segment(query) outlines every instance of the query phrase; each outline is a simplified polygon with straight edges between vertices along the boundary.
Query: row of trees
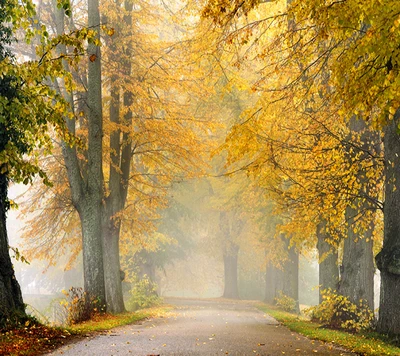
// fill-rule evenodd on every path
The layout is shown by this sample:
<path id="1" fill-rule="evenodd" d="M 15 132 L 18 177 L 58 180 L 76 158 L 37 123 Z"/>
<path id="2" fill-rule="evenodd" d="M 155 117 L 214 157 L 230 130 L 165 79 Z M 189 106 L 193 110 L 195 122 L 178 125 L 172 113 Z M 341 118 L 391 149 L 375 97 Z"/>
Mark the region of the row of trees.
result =
<path id="1" fill-rule="evenodd" d="M 168 189 L 174 182 L 201 174 L 205 165 L 201 156 L 207 155 L 211 147 L 205 143 L 205 134 L 211 132 L 214 126 L 203 104 L 212 93 L 203 88 L 215 79 L 209 73 L 208 56 L 201 55 L 205 65 L 189 53 L 192 47 L 204 46 L 204 42 L 199 42 L 195 39 L 187 40 L 182 34 L 184 23 L 178 31 L 169 21 L 171 8 L 163 8 L 151 2 L 106 2 L 101 5 L 88 1 L 87 13 L 79 4 L 71 4 L 66 14 L 60 4 L 41 2 L 38 6 L 34 23 L 45 23 L 51 36 L 68 39 L 64 32 L 71 29 L 73 34 L 83 32 L 91 37 L 87 50 L 78 51 L 67 42 L 58 44 L 55 50 L 66 76 L 50 83 L 61 99 L 69 104 L 68 115 L 64 117 L 68 135 L 80 143 L 72 146 L 69 141 L 59 141 L 51 157 L 41 162 L 52 179 L 53 185 L 49 187 L 38 186 L 29 193 L 28 204 L 23 212 L 34 214 L 25 235 L 26 241 L 32 248 L 26 251 L 28 257 L 49 259 L 52 264 L 63 252 L 72 253 L 71 264 L 82 249 L 83 254 L 84 288 L 88 296 L 97 298 L 111 313 L 124 311 L 121 286 L 120 245 L 125 256 L 124 261 L 129 261 L 129 255 L 143 249 L 156 250 L 174 240 L 156 230 L 161 213 L 168 203 Z M 88 60 L 77 63 L 70 59 L 84 54 Z M 36 55 L 24 47 L 23 52 L 34 60 Z"/>
<path id="2" fill-rule="evenodd" d="M 173 182 L 200 171 L 201 161 L 199 154 L 204 151 L 201 133 L 205 115 L 199 116 L 199 100 L 195 99 L 200 89 L 197 82 L 204 75 L 196 69 L 197 64 L 183 66 L 176 56 L 186 56 L 181 37 L 177 43 L 176 37 L 159 38 L 161 29 L 155 30 L 149 26 L 159 18 L 161 9 L 150 3 L 137 3 L 128 2 L 119 4 L 105 4 L 102 10 L 106 33 L 104 40 L 106 45 L 101 48 L 104 62 L 100 61 L 100 47 L 95 48 L 96 53 L 89 53 L 88 70 L 78 71 L 84 75 L 79 82 L 85 82 L 86 75 L 88 82 L 84 102 L 88 103 L 80 111 L 72 97 L 69 104 L 83 117 L 82 130 L 88 128 L 87 139 L 88 145 L 80 159 L 76 148 L 64 147 L 63 152 L 69 184 L 71 188 L 71 201 L 79 214 L 82 227 L 82 243 L 86 292 L 107 301 L 107 309 L 112 312 L 124 311 L 120 277 L 119 247 L 121 232 L 130 243 L 150 245 L 147 236 L 154 234 L 155 224 L 150 221 L 157 219 L 160 209 L 164 206 L 168 186 Z M 101 63 L 109 64 L 102 74 L 103 85 L 92 90 L 90 86 L 91 66 L 98 62 L 96 74 L 99 79 Z M 91 128 L 93 120 L 90 115 L 90 107 L 105 109 L 103 114 L 98 112 L 95 117 L 100 122 Z M 140 229 L 141 219 L 151 220 Z M 170 31 L 169 24 L 164 24 L 162 30 Z M 91 104 L 91 97 L 95 92 L 96 101 Z M 106 163 L 110 168 L 104 173 Z M 101 19 L 95 19 L 97 27 Z M 104 122 L 104 129 L 99 125 Z M 95 79 L 98 86 L 101 82 Z"/>
<path id="3" fill-rule="evenodd" d="M 87 4 L 39 3 L 36 15 L 28 14 L 34 29 L 30 39 L 45 45 L 43 52 L 32 55 L 26 67 L 44 68 L 39 77 L 22 80 L 23 86 L 47 82 L 41 87 L 51 99 L 38 101 L 36 113 L 26 113 L 31 121 L 20 126 L 5 115 L 19 135 L 36 127 L 31 122 L 42 124 L 39 139 L 20 145 L 13 132 L 7 133 L 1 161 L 6 187 L 9 179 L 28 182 L 37 173 L 47 182 L 45 168 L 54 184 L 49 188 L 40 187 L 30 195 L 37 198 L 25 211 L 35 214 L 26 236 L 32 243 L 31 256 L 55 260 L 61 251 L 83 252 L 85 291 L 107 305 L 109 312 L 124 311 L 120 274 L 120 254 L 129 264 L 129 256 L 143 248 L 154 251 L 172 242 L 179 232 L 170 227 L 157 228 L 161 213 L 172 199 L 167 195 L 174 182 L 197 176 L 207 170 L 219 178 L 202 178 L 207 191 L 203 198 L 211 203 L 210 219 L 223 254 L 225 271 L 225 297 L 237 298 L 237 261 L 240 247 L 256 237 L 267 252 L 267 299 L 272 301 L 280 290 L 297 300 L 298 254 L 309 254 L 316 246 L 319 252 L 321 289 L 332 288 L 356 303 L 364 299 L 373 310 L 374 254 L 382 276 L 381 297 L 378 328 L 383 333 L 399 334 L 398 270 L 399 138 L 397 133 L 400 117 L 398 109 L 398 46 L 399 6 L 395 1 L 361 4 L 357 1 L 319 3 L 315 1 L 225 1 L 191 2 L 186 6 L 140 1 L 103 2 L 88 0 Z M 17 166 L 37 146 L 46 146 L 54 136 L 45 132 L 48 122 L 54 124 L 61 137 L 52 157 L 39 163 Z M 18 116 L 27 106 L 7 107 L 14 95 L 7 99 L 3 112 Z M 9 142 L 21 148 L 18 159 L 10 155 Z M 214 157 L 207 169 L 203 159 L 211 153 Z M 12 69 L 18 65 L 4 59 L 2 63 Z M 51 54 L 59 59 L 44 66 Z M 86 37 L 90 42 L 85 50 L 81 43 Z M 5 189 L 4 198 L 4 214 L 8 207 Z M 86 61 L 75 61 L 78 56 L 86 56 Z M 35 103 L 41 92 L 28 100 Z M 223 143 L 212 132 L 225 137 Z M 201 10 L 203 19 L 196 22 Z M 65 35 L 67 28 L 74 36 Z"/>
<path id="4" fill-rule="evenodd" d="M 167 189 L 174 181 L 201 173 L 201 155 L 205 150 L 202 142 L 206 116 L 197 96 L 203 94 L 201 82 L 213 79 L 200 70 L 196 61 L 182 63 L 181 58 L 187 56 L 188 49 L 183 36 L 166 21 L 155 31 L 152 24 L 172 9 L 164 9 L 150 2 L 135 3 L 131 1 L 103 3 L 101 9 L 97 0 L 84 3 L 40 2 L 35 11 L 32 3 L 7 3 L 4 7 L 4 46 L 11 44 L 12 32 L 24 28 L 27 35 L 28 46 L 18 45 L 17 49 L 23 64 L 5 59 L 12 56 L 6 49 L 2 58 L 3 73 L 10 73 L 10 98 L 4 92 L 4 129 L 4 144 L 1 151 L 2 174 L 4 178 L 2 254 L 5 258 L 2 290 L 5 294 L 1 315 L 6 316 L 16 309 L 23 311 L 22 299 L 12 270 L 5 227 L 5 213 L 8 208 L 7 189 L 9 181 L 29 183 L 37 173 L 48 183 L 48 187 L 39 186 L 38 198 L 26 210 L 35 211 L 34 224 L 27 236 L 38 236 L 43 239 L 37 252 L 40 257 L 55 259 L 66 250 L 74 252 L 83 251 L 85 290 L 88 296 L 97 298 L 111 313 L 124 311 L 120 274 L 120 235 L 125 236 L 127 251 L 136 245 L 149 246 L 162 208 L 166 206 Z M 51 159 L 31 161 L 48 153 L 55 135 L 47 130 L 49 123 L 53 124 L 60 136 Z M 24 91 L 21 97 L 13 92 L 15 86 L 20 91 L 19 80 Z M 54 179 L 51 185 L 46 172 Z M 83 55 L 87 61 L 78 61 Z M 208 121 L 207 130 L 213 129 Z M 8 27 L 11 22 L 15 28 Z"/>
<path id="5" fill-rule="evenodd" d="M 238 52 L 237 67 L 245 66 L 250 62 L 257 71 L 256 80 L 249 82 L 249 90 L 258 93 L 258 102 L 242 114 L 241 119 L 232 129 L 225 144 L 231 169 L 243 169 L 253 176 L 256 184 L 268 192 L 267 197 L 276 201 L 276 209 L 281 219 L 277 235 L 284 236 L 297 251 L 306 251 L 317 244 L 320 255 L 320 284 L 324 287 L 333 287 L 356 304 L 364 298 L 373 309 L 374 244 L 379 251 L 382 241 L 380 231 L 383 231 L 383 247 L 375 258 L 382 278 L 378 328 L 379 332 L 398 334 L 400 325 L 396 297 L 399 286 L 397 267 L 398 225 L 398 126 L 399 122 L 397 77 L 399 5 L 394 1 L 383 4 L 373 1 L 366 4 L 354 1 L 323 2 L 307 1 L 270 2 L 238 1 L 208 1 L 202 15 L 212 20 L 222 33 L 226 46 L 234 46 Z M 343 243 L 343 259 L 339 278 L 337 250 Z"/>

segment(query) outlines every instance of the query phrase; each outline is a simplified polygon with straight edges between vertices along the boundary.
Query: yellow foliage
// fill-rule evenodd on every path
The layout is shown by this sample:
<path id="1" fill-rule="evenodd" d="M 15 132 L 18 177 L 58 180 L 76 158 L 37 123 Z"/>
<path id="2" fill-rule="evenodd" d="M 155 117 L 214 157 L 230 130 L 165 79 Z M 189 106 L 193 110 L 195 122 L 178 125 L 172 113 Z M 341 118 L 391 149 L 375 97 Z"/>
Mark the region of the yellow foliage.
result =
<path id="1" fill-rule="evenodd" d="M 323 301 L 318 305 L 307 309 L 306 312 L 308 314 L 313 318 L 326 325 L 333 328 L 343 329 L 357 332 L 369 329 L 373 326 L 374 320 L 374 313 L 368 308 L 367 301 L 361 300 L 356 304 L 349 301 L 348 297 L 336 293 L 329 289 L 321 291 Z"/>
<path id="2" fill-rule="evenodd" d="M 116 226 L 121 226 L 121 251 L 128 254 L 143 248 L 155 252 L 160 245 L 176 243 L 174 239 L 157 232 L 161 212 L 169 205 L 168 195 L 173 182 L 202 175 L 207 166 L 205 160 L 214 144 L 209 138 L 216 126 L 212 119 L 214 104 L 210 101 L 206 110 L 203 106 L 213 94 L 214 74 L 210 74 L 209 56 L 198 50 L 210 46 L 206 38 L 194 38 L 190 31 L 185 39 L 174 28 L 177 17 L 186 16 L 177 12 L 173 15 L 164 8 L 147 1 L 136 3 L 134 9 L 108 1 L 101 4 L 103 14 L 107 17 L 107 24 L 101 27 L 106 35 L 102 40 L 104 117 L 103 163 L 104 169 L 104 203 L 106 207 L 114 191 L 111 186 L 111 171 L 117 172 L 120 189 L 128 189 L 127 200 L 123 207 L 113 212 L 112 223 Z M 66 171 L 62 163 L 61 151 L 57 151 L 54 157 L 42 163 L 48 171 L 54 184 L 52 188 L 35 187 L 30 191 L 28 200 L 23 209 L 23 214 L 34 216 L 28 222 L 29 226 L 24 234 L 29 256 L 48 260 L 53 265 L 60 255 L 71 255 L 68 266 L 74 261 L 81 248 L 81 235 L 79 217 L 72 203 Z M 86 69 L 81 64 L 74 67 L 74 96 L 79 99 L 73 109 L 76 114 L 76 133 L 84 144 L 76 150 L 83 178 L 85 180 L 87 131 L 87 109 L 84 104 Z M 116 159 L 126 147 L 131 148 L 132 157 L 127 178 L 123 176 L 122 158 Z M 77 8 L 72 8 L 72 16 L 75 21 L 85 23 L 86 13 Z M 116 121 L 110 110 L 117 100 L 119 107 L 119 114 Z M 110 142 L 112 136 L 120 137 L 118 150 Z M 190 27 L 192 21 L 186 19 L 181 25 Z M 131 15 L 133 19 L 131 26 L 127 21 Z M 125 99 L 127 94 L 131 94 L 131 101 Z M 43 10 L 43 16 L 49 15 Z"/>
<path id="3" fill-rule="evenodd" d="M 232 170 L 245 169 L 258 186 L 265 190 L 265 197 L 275 202 L 274 213 L 282 218 L 276 234 L 285 233 L 299 249 L 308 250 L 316 245 L 316 227 L 320 221 L 327 221 L 327 232 L 331 237 L 331 243 L 337 245 L 349 228 L 345 215 L 348 205 L 359 209 L 359 214 L 354 220 L 352 229 L 362 235 L 379 217 L 373 212 L 382 208 L 383 164 L 379 135 L 372 130 L 384 119 L 384 113 L 389 107 L 381 84 L 373 85 L 376 72 L 385 73 L 385 67 L 367 72 L 373 57 L 366 58 L 365 63 L 360 59 L 365 57 L 359 47 L 365 51 L 363 31 L 358 17 L 353 18 L 352 5 L 358 15 L 379 17 L 381 27 L 384 18 L 377 8 L 361 5 L 356 0 L 334 5 L 311 1 L 294 1 L 283 11 L 282 5 L 274 8 L 252 1 L 234 2 L 222 12 L 218 4 L 209 0 L 203 16 L 210 17 L 223 29 L 226 48 L 234 48 L 240 61 L 251 63 L 253 69 L 258 70 L 258 78 L 254 81 L 248 70 L 241 68 L 239 75 L 249 80 L 256 102 L 253 106 L 242 111 L 240 122 L 232 127 L 222 148 L 228 152 L 227 162 Z M 356 114 L 360 120 L 367 119 L 374 124 L 366 124 L 364 129 L 351 128 Z M 392 9 L 383 11 L 392 14 L 398 5 L 391 2 Z M 369 101 L 372 96 L 382 101 L 382 105 L 376 106 L 376 99 Z M 388 6 L 376 3 L 377 7 Z"/>
<path id="4" fill-rule="evenodd" d="M 289 312 L 293 312 L 296 310 L 297 306 L 297 302 L 292 298 L 286 295 L 281 291 L 279 291 L 278 295 L 275 299 L 275 302 L 278 307 L 285 311 Z"/>

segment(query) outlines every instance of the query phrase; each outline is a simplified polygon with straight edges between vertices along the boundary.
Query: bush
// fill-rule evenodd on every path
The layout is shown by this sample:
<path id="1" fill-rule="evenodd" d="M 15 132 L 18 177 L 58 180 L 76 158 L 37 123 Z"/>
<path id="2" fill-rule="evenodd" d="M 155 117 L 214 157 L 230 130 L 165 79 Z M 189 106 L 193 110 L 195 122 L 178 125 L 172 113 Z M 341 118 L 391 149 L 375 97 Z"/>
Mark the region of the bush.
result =
<path id="1" fill-rule="evenodd" d="M 310 308 L 304 311 L 312 318 L 328 327 L 336 329 L 341 329 L 354 332 L 358 332 L 364 330 L 371 329 L 374 322 L 374 316 L 373 311 L 370 310 L 365 300 L 360 300 L 357 305 L 353 303 L 346 297 L 336 293 L 330 289 L 321 291 L 323 301 L 318 305 Z"/>
<path id="2" fill-rule="evenodd" d="M 71 325 L 78 323 L 91 319 L 96 313 L 105 312 L 105 306 L 100 306 L 98 299 L 93 297 L 89 297 L 86 292 L 84 292 L 82 288 L 78 287 L 71 287 L 68 292 L 66 291 L 62 291 L 66 298 L 61 301 L 60 304 L 66 314 L 66 324 Z"/>
<path id="3" fill-rule="evenodd" d="M 278 295 L 275 299 L 276 304 L 277 306 L 285 311 L 290 312 L 295 312 L 297 309 L 297 302 L 292 298 L 286 295 L 281 291 L 280 292 L 279 290 Z"/>
<path id="4" fill-rule="evenodd" d="M 136 279 L 133 283 L 133 287 L 130 292 L 130 296 L 128 301 L 127 306 L 129 310 L 135 310 L 143 308 L 147 308 L 153 306 L 159 305 L 162 301 L 157 292 L 157 284 L 152 281 L 145 274 L 142 279 Z"/>

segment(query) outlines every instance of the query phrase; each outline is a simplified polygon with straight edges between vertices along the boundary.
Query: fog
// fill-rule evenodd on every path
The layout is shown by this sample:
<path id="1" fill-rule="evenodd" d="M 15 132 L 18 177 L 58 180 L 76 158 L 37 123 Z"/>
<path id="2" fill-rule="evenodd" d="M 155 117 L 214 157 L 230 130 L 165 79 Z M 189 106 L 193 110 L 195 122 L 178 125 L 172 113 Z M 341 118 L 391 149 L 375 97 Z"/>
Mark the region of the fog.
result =
<path id="1" fill-rule="evenodd" d="M 215 188 L 221 184 L 219 179 L 197 179 L 175 184 L 170 197 L 170 203 L 162 213 L 154 234 L 160 234 L 169 239 L 159 240 L 159 246 L 146 249 L 146 240 L 141 239 L 142 246 L 136 241 L 133 256 L 130 251 L 121 253 L 121 268 L 124 273 L 123 287 L 125 303 L 128 309 L 133 305 L 130 301 L 134 287 L 141 279 L 151 280 L 159 296 L 163 298 L 173 297 L 186 298 L 237 298 L 245 300 L 266 300 L 266 289 L 272 287 L 266 285 L 266 275 L 268 260 L 268 252 L 265 247 L 266 234 L 260 234 L 259 226 L 253 226 L 256 222 L 254 213 L 239 206 L 234 207 L 234 220 L 221 220 L 217 205 Z M 29 259 L 29 264 L 13 258 L 17 278 L 21 286 L 24 300 L 28 307 L 28 312 L 45 321 L 61 323 L 66 320 L 59 302 L 65 298 L 64 292 L 73 287 L 83 287 L 82 257 L 81 253 L 72 265 L 68 265 L 69 257 L 67 253 L 59 256 L 56 265 L 49 265 L 45 253 L 42 259 Z M 307 256 L 300 256 L 298 280 L 298 301 L 302 307 L 318 304 L 318 264 L 315 251 Z M 22 256 L 25 256 L 26 239 L 19 238 L 31 217 L 22 215 L 18 209 L 9 210 L 7 222 L 10 246 L 18 248 Z M 236 281 L 224 273 L 226 268 L 231 268 L 226 262 L 227 246 L 233 243 L 237 246 L 237 276 Z M 30 194 L 29 187 L 15 185 L 10 188 L 10 198 L 19 202 L 29 201 Z M 224 236 L 225 226 L 221 225 L 222 221 L 230 225 L 231 236 Z M 243 226 L 238 234 L 234 236 L 237 219 Z M 267 245 L 272 248 L 275 237 L 271 235 Z M 226 283 L 234 283 L 233 289 L 226 288 Z M 219 195 L 218 200 L 225 202 L 226 197 Z M 230 295 L 235 292 L 236 287 L 238 294 Z"/>

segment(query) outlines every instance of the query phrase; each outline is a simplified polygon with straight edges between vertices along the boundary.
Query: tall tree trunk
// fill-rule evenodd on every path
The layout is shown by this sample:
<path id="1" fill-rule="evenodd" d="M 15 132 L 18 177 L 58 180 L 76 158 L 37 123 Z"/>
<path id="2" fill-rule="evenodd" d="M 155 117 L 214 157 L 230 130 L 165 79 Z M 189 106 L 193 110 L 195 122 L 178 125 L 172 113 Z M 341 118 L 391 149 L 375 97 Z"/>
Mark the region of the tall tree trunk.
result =
<path id="1" fill-rule="evenodd" d="M 120 232 L 120 219 L 115 216 L 123 207 L 124 203 L 122 202 L 121 191 L 121 178 L 120 173 L 121 155 L 120 130 L 118 129 L 110 134 L 110 146 L 109 185 L 110 195 L 106 198 L 103 213 L 103 233 L 104 249 L 103 253 L 104 259 L 107 310 L 113 313 L 119 313 L 125 311 L 120 274 L 119 238 Z M 110 120 L 116 124 L 120 124 L 120 102 L 119 87 L 116 76 L 111 78 L 111 86 Z"/>
<path id="2" fill-rule="evenodd" d="M 394 119 L 389 122 L 385 130 L 384 141 L 385 171 L 385 193 L 384 216 L 384 237 L 383 248 L 376 257 L 376 262 L 381 274 L 381 286 L 379 316 L 377 328 L 380 333 L 387 334 L 400 335 L 400 227 L 400 152 L 400 137 L 398 132 L 398 128 L 400 123 L 400 110 L 398 110 L 395 115 Z"/>
<path id="3" fill-rule="evenodd" d="M 84 197 L 84 203 L 81 203 L 79 214 L 82 222 L 84 283 L 85 290 L 90 296 L 98 298 L 101 305 L 106 302 L 104 275 L 103 252 L 102 225 L 103 174 L 102 167 L 102 144 L 103 128 L 102 105 L 101 64 L 101 55 L 100 48 L 93 43 L 88 43 L 88 86 L 87 90 L 88 122 L 88 139 L 86 187 Z M 88 0 L 88 27 L 96 31 L 95 38 L 100 39 L 100 25 L 99 0 Z"/>
<path id="4" fill-rule="evenodd" d="M 116 216 L 124 207 L 127 199 L 130 169 L 132 154 L 132 140 L 130 135 L 126 132 L 121 136 L 121 132 L 119 129 L 110 134 L 110 173 L 109 188 L 110 194 L 105 200 L 103 229 L 104 251 L 105 279 L 107 306 L 109 311 L 113 313 L 119 313 L 125 310 L 123 299 L 122 286 L 121 281 L 119 244 L 120 238 L 120 229 L 121 221 Z M 111 82 L 111 93 L 110 120 L 117 124 L 122 124 L 132 129 L 132 113 L 133 95 L 129 90 L 125 90 L 123 96 L 123 104 L 126 110 L 123 120 L 120 119 L 120 94 L 121 86 L 118 82 L 118 78 L 113 76 Z M 124 17 L 124 25 L 131 29 L 132 25 L 132 16 L 133 2 L 128 0 L 123 4 L 127 13 Z M 128 59 L 123 63 L 122 70 L 128 78 L 131 74 L 130 49 L 128 47 L 126 55 Z M 113 40 L 111 47 L 113 47 L 118 39 L 117 35 Z M 117 63 L 119 58 L 114 58 Z M 116 24 L 118 28 L 122 24 Z"/>
<path id="5" fill-rule="evenodd" d="M 283 291 L 283 271 L 273 265 L 271 261 L 268 261 L 266 268 L 266 284 L 265 301 L 271 304 L 275 304 L 275 298 L 279 295 L 279 291 Z"/>
<path id="6" fill-rule="evenodd" d="M 120 226 L 119 222 L 115 222 L 110 214 L 106 214 L 104 218 L 103 230 L 104 238 L 104 272 L 106 292 L 107 310 L 112 313 L 120 313 L 125 311 L 122 288 L 121 272 L 119 248 L 119 244 Z"/>
<path id="7" fill-rule="evenodd" d="M 288 249 L 288 258 L 284 265 L 283 270 L 283 287 L 282 291 L 284 295 L 288 296 L 296 302 L 296 306 L 295 311 L 299 313 L 299 290 L 298 292 L 299 284 L 299 253 L 293 246 Z"/>
<path id="8" fill-rule="evenodd" d="M 157 283 L 156 280 L 156 267 L 153 260 L 151 259 L 150 259 L 143 264 L 141 268 L 141 275 L 143 276 L 147 276 L 149 280 L 153 283 Z"/>
<path id="9" fill-rule="evenodd" d="M 101 70 L 100 55 L 100 48 L 91 43 L 88 47 L 88 82 L 87 89 L 88 137 L 87 170 L 82 172 L 76 150 L 63 143 L 62 149 L 71 191 L 72 201 L 80 216 L 82 232 L 83 266 L 84 278 L 84 289 L 89 298 L 96 298 L 101 306 L 106 303 L 104 280 L 102 227 L 103 174 L 102 169 L 102 137 L 103 133 L 102 124 Z M 100 19 L 98 0 L 88 0 L 88 27 L 97 31 L 96 37 L 99 38 Z M 56 25 L 58 34 L 62 34 L 64 30 L 64 12 L 55 5 Z M 62 93 L 71 106 L 71 110 L 74 110 L 74 103 L 72 95 L 61 88 Z M 66 123 L 70 133 L 75 133 L 75 121 L 67 119 Z M 59 51 L 66 53 L 66 46 L 60 46 Z M 68 71 L 68 66 L 65 61 L 64 65 Z"/>
<path id="10" fill-rule="evenodd" d="M 355 209 L 347 206 L 346 213 L 347 220 L 349 225 L 347 238 L 344 240 L 343 255 L 341 270 L 341 276 L 339 286 L 339 294 L 347 296 L 352 303 L 359 304 L 359 300 L 366 300 L 369 308 L 374 311 L 374 264 L 372 232 L 373 228 L 369 228 L 360 238 L 360 234 L 355 232 L 353 228 L 354 222 L 354 218 L 359 212 L 359 208 Z"/>
<path id="11" fill-rule="evenodd" d="M 25 309 L 19 284 L 15 276 L 14 270 L 9 253 L 8 238 L 6 224 L 6 213 L 8 209 L 7 203 L 8 183 L 7 177 L 3 174 L 0 174 L 0 326 L 6 326 L 8 319 L 15 316 L 20 317 L 25 315 Z"/>
<path id="12" fill-rule="evenodd" d="M 151 282 L 156 283 L 156 267 L 154 259 L 155 259 L 155 254 L 151 252 L 149 252 L 145 250 L 141 250 L 141 251 L 135 254 L 135 265 L 138 269 L 138 279 L 142 279 L 146 276 Z"/>
<path id="13" fill-rule="evenodd" d="M 364 232 L 357 224 L 357 220 L 368 212 L 369 213 L 377 208 L 371 201 L 377 198 L 372 196 L 366 169 L 362 167 L 357 171 L 357 179 L 360 184 L 358 195 L 354 200 L 351 206 L 348 206 L 345 213 L 347 225 L 347 237 L 344 241 L 343 256 L 340 281 L 339 286 L 339 293 L 348 297 L 352 303 L 358 304 L 361 299 L 365 300 L 372 311 L 374 308 L 374 278 L 373 245 L 372 236 L 374 225 L 373 218 L 373 214 L 368 226 L 366 226 Z M 354 143 L 361 148 L 355 153 L 349 153 L 349 158 L 352 164 L 359 164 L 358 161 L 369 159 L 370 154 L 374 155 L 379 149 L 380 144 L 378 134 L 372 130 L 363 119 L 355 116 L 351 118 L 349 125 L 351 132 L 359 135 L 359 142 Z"/>
<path id="14" fill-rule="evenodd" d="M 321 291 L 326 289 L 330 289 L 335 292 L 337 291 L 339 278 L 338 255 L 337 248 L 333 247 L 327 240 L 328 237 L 326 233 L 326 222 L 321 222 L 317 227 L 317 247 L 319 255 L 319 302 L 322 303 L 322 296 Z"/>
<path id="15" fill-rule="evenodd" d="M 239 246 L 231 242 L 226 249 L 223 257 L 224 259 L 224 290 L 223 297 L 233 299 L 239 299 L 238 284 L 238 258 Z"/>
<path id="16" fill-rule="evenodd" d="M 299 254 L 294 247 L 289 247 L 289 240 L 282 235 L 281 238 L 287 249 L 287 258 L 283 264 L 282 269 L 275 267 L 271 261 L 268 261 L 266 271 L 266 289 L 265 300 L 267 303 L 274 304 L 276 303 L 276 298 L 280 296 L 280 292 L 296 301 L 295 311 L 299 313 Z"/>
<path id="17" fill-rule="evenodd" d="M 79 209 L 79 213 L 81 222 L 82 232 L 83 271 L 84 277 L 84 289 L 89 298 L 96 298 L 101 306 L 105 306 L 104 268 L 103 265 L 103 249 L 101 237 L 102 236 L 101 219 L 101 215 L 98 210 L 101 212 L 101 207 L 96 199 L 91 200 L 89 195 L 87 195 L 84 204 L 81 204 L 81 209 Z"/>
<path id="18" fill-rule="evenodd" d="M 224 289 L 223 298 L 239 299 L 238 284 L 238 260 L 239 246 L 233 240 L 240 235 L 244 225 L 240 219 L 235 217 L 235 212 L 220 211 L 220 231 L 223 235 L 224 239 L 224 248 L 223 252 L 224 268 Z"/>

